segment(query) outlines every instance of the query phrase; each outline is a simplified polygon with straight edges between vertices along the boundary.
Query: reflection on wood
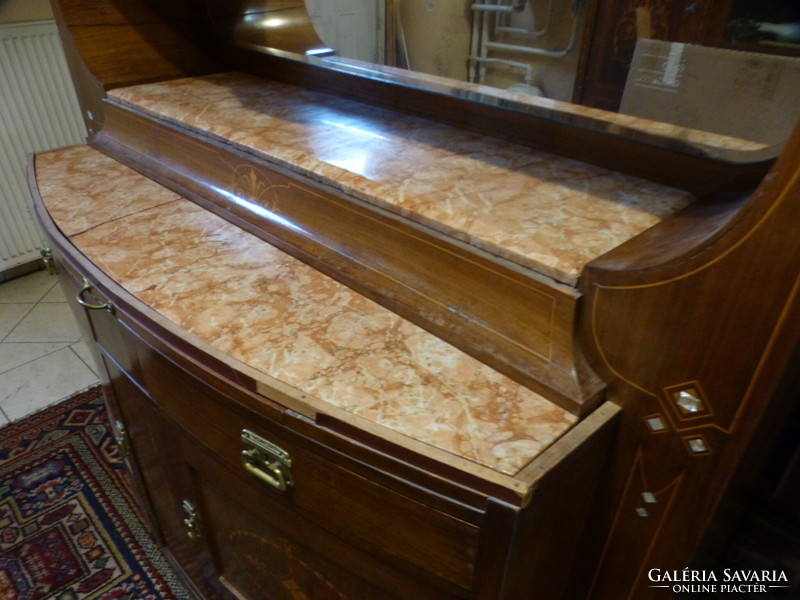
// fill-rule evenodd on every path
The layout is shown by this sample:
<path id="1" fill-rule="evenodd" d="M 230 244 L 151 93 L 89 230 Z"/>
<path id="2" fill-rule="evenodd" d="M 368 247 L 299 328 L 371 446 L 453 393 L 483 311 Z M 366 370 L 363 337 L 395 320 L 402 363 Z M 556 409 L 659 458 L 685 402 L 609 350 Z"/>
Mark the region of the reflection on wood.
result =
<path id="1" fill-rule="evenodd" d="M 781 408 L 796 400 L 800 325 L 800 247 L 795 240 L 800 180 L 800 129 L 765 178 L 770 160 L 734 164 L 675 135 L 639 130 L 592 109 L 569 111 L 539 104 L 533 111 L 428 88 L 422 91 L 370 69 L 325 68 L 321 61 L 279 51 L 244 51 L 236 46 L 237 22 L 269 16 L 263 9 L 228 18 L 219 59 L 238 71 L 124 87 L 102 101 L 107 121 L 91 142 L 112 154 L 79 147 L 38 158 L 31 186 L 42 193 L 34 205 L 55 252 L 119 310 L 82 315 L 107 363 L 106 373 L 120 399 L 138 469 L 146 469 L 144 503 L 158 491 L 150 510 L 168 548 L 208 600 L 222 597 L 224 585 L 244 600 L 274 593 L 323 600 L 374 598 L 462 599 L 657 600 L 663 593 L 646 582 L 647 569 L 683 570 L 759 431 L 776 426 Z M 613 192 L 610 209 L 626 198 L 639 200 L 656 180 L 699 195 L 691 205 L 601 252 L 566 280 L 545 279 L 545 271 L 475 244 L 493 218 L 508 216 L 500 231 L 511 232 L 531 211 L 504 212 L 520 201 L 550 202 L 534 223 L 569 232 L 592 188 Z M 520 385 L 490 369 L 499 352 L 470 357 L 454 345 L 487 342 L 475 327 L 491 320 L 495 332 L 521 340 L 543 356 L 547 341 L 560 339 L 578 366 L 598 380 L 597 410 L 565 412 L 542 372 Z M 241 432 L 245 427 L 291 455 L 294 486 L 282 493 L 251 478 L 241 464 Z M 185 517 L 174 515 L 185 500 L 196 508 L 207 533 L 191 547 L 173 540 Z M 526 169 L 539 164 L 559 194 L 549 196 L 529 178 L 517 179 L 521 159 Z M 644 178 L 622 195 L 599 165 Z M 565 296 L 568 319 L 551 318 L 541 298 Z M 164 199 L 148 210 L 131 196 L 153 186 L 145 201 Z M 556 236 L 580 251 L 593 237 Z M 538 295 L 520 293 L 524 277 L 541 284 Z M 81 178 L 71 153 L 92 157 Z M 152 79 L 165 79 L 169 60 L 155 62 Z M 275 555 L 269 564 L 245 557 L 264 550 Z M 618 226 L 620 219 L 606 218 L 592 233 Z M 586 163 L 536 154 L 544 148 Z M 512 158 L 510 139 L 530 146 Z M 99 49 L 87 49 L 89 67 L 98 63 Z M 111 65 L 104 92 L 123 65 Z M 141 444 L 158 449 L 154 466 Z M 426 332 L 413 322 L 442 323 Z M 473 198 L 484 213 L 465 210 Z M 280 573 L 258 570 L 283 562 Z M 86 215 L 103 221 L 85 229 Z M 60 0 L 84 8 L 90 0 Z M 108 175 L 127 168 L 125 179 Z"/>
<path id="2" fill-rule="evenodd" d="M 326 47 L 314 30 L 305 2 L 301 0 L 242 0 L 238 3 L 224 0 L 206 0 L 205 5 L 218 36 L 223 39 L 230 39 L 234 42 L 241 45 L 269 48 L 301 54 L 319 54 L 325 52 Z"/>

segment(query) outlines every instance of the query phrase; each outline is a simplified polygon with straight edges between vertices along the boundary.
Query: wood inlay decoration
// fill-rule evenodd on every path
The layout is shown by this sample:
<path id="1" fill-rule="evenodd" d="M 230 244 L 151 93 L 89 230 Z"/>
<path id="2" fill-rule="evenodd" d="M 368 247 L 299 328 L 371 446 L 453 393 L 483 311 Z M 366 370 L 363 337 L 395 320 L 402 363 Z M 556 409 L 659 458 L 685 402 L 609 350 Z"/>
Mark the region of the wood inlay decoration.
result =
<path id="1" fill-rule="evenodd" d="M 319 45 L 300 0 L 129 0 L 54 0 L 55 12 L 91 135 L 88 145 L 41 153 L 32 161 L 30 181 L 36 211 L 69 299 L 88 281 L 93 299 L 115 305 L 114 313 L 72 305 L 97 362 L 110 412 L 130 433 L 130 472 L 148 525 L 204 599 L 484 599 L 661 600 L 665 590 L 649 585 L 648 569 L 686 569 L 734 484 L 746 480 L 796 407 L 800 382 L 800 128 L 780 148 L 614 113 L 634 42 L 635 13 L 647 10 L 653 35 L 683 43 L 709 43 L 723 31 L 731 0 L 586 2 L 577 97 L 590 106 L 558 102 L 412 72 L 268 49 L 279 41 L 302 53 Z M 292 485 L 283 491 L 241 463 L 244 429 L 291 456 Z M 207 532 L 193 543 L 186 536 L 184 501 Z M 283 31 L 266 32 L 281 12 Z"/>
<path id="2" fill-rule="evenodd" d="M 622 486 L 631 467 L 633 452 L 639 448 L 663 481 L 683 477 L 683 492 L 675 497 L 673 514 L 663 524 L 670 530 L 677 528 L 697 541 L 711 513 L 709 498 L 719 498 L 756 426 L 771 401 L 787 402 L 776 396 L 780 378 L 776 373 L 795 364 L 800 306 L 800 247 L 793 240 L 800 175 L 796 158 L 800 150 L 800 132 L 795 132 L 782 159 L 754 194 L 722 203 L 699 203 L 674 220 L 674 227 L 654 228 L 590 265 L 584 283 L 588 310 L 583 314 L 591 364 L 609 378 L 610 395 L 625 406 L 626 423 L 622 429 L 613 486 Z M 628 551 L 626 558 L 633 562 L 682 568 L 688 557 L 679 543 L 666 538 L 653 541 L 652 550 L 635 557 Z M 679 385 L 699 391 L 708 410 L 695 418 L 662 406 Z M 612 597 L 624 593 L 647 599 L 654 596 L 604 575 L 607 569 L 615 569 L 611 552 L 598 564 L 597 577 L 604 582 L 599 597 Z M 620 550 L 635 530 L 634 520 L 617 522 L 607 543 Z M 646 418 L 658 412 L 666 416 L 669 427 L 662 434 L 652 430 Z M 688 235 L 693 244 L 685 245 L 677 240 Z M 661 248 L 659 256 L 646 248 Z"/>

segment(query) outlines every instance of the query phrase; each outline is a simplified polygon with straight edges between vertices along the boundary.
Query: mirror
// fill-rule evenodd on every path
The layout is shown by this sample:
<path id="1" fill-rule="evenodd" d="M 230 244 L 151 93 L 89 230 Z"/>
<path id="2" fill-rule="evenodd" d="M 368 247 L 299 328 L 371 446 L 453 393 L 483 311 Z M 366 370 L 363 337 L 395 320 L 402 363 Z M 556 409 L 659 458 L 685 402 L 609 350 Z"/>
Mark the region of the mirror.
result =
<path id="1" fill-rule="evenodd" d="M 759 124 L 743 131 L 726 132 L 697 118 L 681 122 L 683 115 L 653 114 L 651 97 L 639 103 L 649 110 L 636 109 L 636 102 L 628 102 L 628 113 L 599 110 L 571 103 L 582 58 L 582 48 L 590 22 L 590 0 L 351 0 L 344 2 L 309 0 L 206 0 L 209 15 L 218 33 L 241 48 L 273 54 L 335 70 L 523 112 L 633 137 L 652 139 L 696 153 L 741 163 L 776 157 L 800 110 L 800 98 L 780 96 L 782 113 L 771 107 L 769 127 Z M 634 21 L 646 33 L 650 15 L 637 11 Z M 721 113 L 718 102 L 708 101 L 711 113 Z M 640 91 L 652 86 L 646 80 Z M 665 82 L 670 74 L 658 75 Z M 757 105 L 750 114 L 760 114 Z"/>
<path id="2" fill-rule="evenodd" d="M 347 4 L 346 13 L 335 3 L 318 0 L 306 0 L 311 22 L 323 41 L 335 49 L 337 56 L 360 61 L 404 68 L 422 74 L 517 91 L 564 101 L 571 99 L 578 59 L 584 9 L 584 0 L 506 0 L 502 2 L 490 0 L 394 0 L 390 2 L 370 0 L 355 0 Z M 375 40 L 374 32 L 385 32 L 381 39 Z"/>

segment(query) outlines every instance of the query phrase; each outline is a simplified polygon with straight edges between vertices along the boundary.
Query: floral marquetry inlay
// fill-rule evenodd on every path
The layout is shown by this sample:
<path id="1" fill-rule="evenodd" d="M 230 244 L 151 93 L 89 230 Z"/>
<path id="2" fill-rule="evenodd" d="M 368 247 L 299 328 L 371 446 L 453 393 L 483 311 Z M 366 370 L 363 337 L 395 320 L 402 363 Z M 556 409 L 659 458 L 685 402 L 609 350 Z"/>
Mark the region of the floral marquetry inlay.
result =
<path id="1" fill-rule="evenodd" d="M 279 198 L 281 190 L 285 190 L 288 186 L 273 184 L 265 174 L 248 165 L 241 165 L 234 168 L 231 184 L 231 192 L 241 198 L 253 201 L 273 213 L 280 214 Z"/>

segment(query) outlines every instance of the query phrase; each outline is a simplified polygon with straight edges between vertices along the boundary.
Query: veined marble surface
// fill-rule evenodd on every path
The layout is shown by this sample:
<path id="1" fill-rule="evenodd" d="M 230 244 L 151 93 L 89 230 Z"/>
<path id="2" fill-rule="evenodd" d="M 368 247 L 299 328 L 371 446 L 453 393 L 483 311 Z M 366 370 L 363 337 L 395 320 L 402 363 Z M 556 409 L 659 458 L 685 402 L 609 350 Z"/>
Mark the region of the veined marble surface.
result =
<path id="1" fill-rule="evenodd" d="M 630 176 L 499 140 L 323 94 L 237 73 L 228 73 L 116 89 L 108 93 L 119 102 L 183 127 L 200 131 L 351 195 L 411 219 L 568 285 L 575 286 L 586 264 L 686 206 L 693 199 L 690 194 Z"/>
<path id="2" fill-rule="evenodd" d="M 84 145 L 37 155 L 36 170 L 41 197 L 56 223 L 78 249 L 128 291 L 180 327 L 233 358 L 318 399 L 407 436 L 511 476 L 576 423 L 575 416 L 368 299 L 222 219 Z"/>

